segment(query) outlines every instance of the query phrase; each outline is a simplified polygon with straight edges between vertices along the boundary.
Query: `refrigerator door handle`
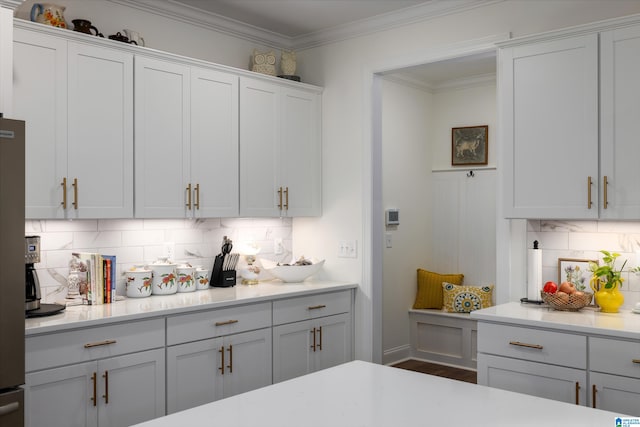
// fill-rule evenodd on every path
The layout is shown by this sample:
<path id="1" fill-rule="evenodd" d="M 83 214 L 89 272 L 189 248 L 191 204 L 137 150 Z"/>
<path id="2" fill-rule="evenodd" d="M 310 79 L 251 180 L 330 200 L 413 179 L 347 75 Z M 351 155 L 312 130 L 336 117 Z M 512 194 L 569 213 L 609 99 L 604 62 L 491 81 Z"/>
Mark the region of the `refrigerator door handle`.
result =
<path id="1" fill-rule="evenodd" d="M 4 405 L 0 406 L 0 417 L 4 416 L 11 413 L 19 410 L 20 406 L 19 402 L 13 402 L 6 405 Z"/>

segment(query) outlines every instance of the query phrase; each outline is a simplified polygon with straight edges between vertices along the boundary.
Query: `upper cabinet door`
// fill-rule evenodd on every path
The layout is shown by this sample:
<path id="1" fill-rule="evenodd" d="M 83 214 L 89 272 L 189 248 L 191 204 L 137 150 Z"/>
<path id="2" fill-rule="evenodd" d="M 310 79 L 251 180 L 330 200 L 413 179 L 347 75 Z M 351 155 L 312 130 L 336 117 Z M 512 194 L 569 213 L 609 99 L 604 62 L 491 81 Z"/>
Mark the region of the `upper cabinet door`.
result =
<path id="1" fill-rule="evenodd" d="M 601 101 L 601 147 L 600 151 L 601 167 L 601 203 L 600 217 L 610 219 L 640 219 L 640 169 L 637 164 L 640 157 L 640 136 L 637 131 L 640 114 L 640 43 L 640 25 L 603 32 L 600 39 Z M 603 185 L 606 176 L 607 186 Z"/>
<path id="2" fill-rule="evenodd" d="M 238 101 L 238 76 L 208 69 L 191 67 L 191 144 L 190 181 L 193 193 L 193 215 L 197 217 L 234 217 L 239 215 L 239 188 Z"/>
<path id="3" fill-rule="evenodd" d="M 67 177 L 71 187 L 71 201 L 76 203 L 69 210 L 70 218 L 133 218 L 133 55 L 112 49 L 69 42 L 68 51 L 68 168 Z"/>
<path id="4" fill-rule="evenodd" d="M 281 128 L 280 124 L 281 116 L 280 86 L 260 80 L 241 77 L 240 83 L 240 215 L 246 217 L 277 217 L 281 215 L 280 207 L 284 199 L 282 185 L 279 180 Z"/>
<path id="5" fill-rule="evenodd" d="M 188 167 L 190 158 L 189 147 L 190 136 L 189 115 L 189 99 L 190 87 L 189 67 L 171 62 L 136 56 L 135 63 L 135 216 L 139 218 L 184 218 L 187 214 L 187 204 L 191 192 L 187 190 L 189 183 L 189 172 Z"/>
<path id="6" fill-rule="evenodd" d="M 281 157 L 282 161 L 281 182 L 285 189 L 285 197 L 286 215 L 291 217 L 302 216 L 321 216 L 321 129 L 320 94 L 287 88 L 283 92 L 282 103 L 283 109 Z"/>
<path id="7" fill-rule="evenodd" d="M 504 148 L 501 166 L 504 170 L 504 216 L 514 218 L 566 218 L 577 219 L 598 218 L 598 34 L 591 34 L 504 48 L 500 52 L 500 92 L 501 140 Z"/>
<path id="8" fill-rule="evenodd" d="M 63 181 L 66 177 L 67 167 L 67 44 L 66 40 L 16 28 L 14 32 L 14 97 L 14 118 L 26 121 L 26 196 L 25 217 L 30 218 L 65 218 L 66 212 L 63 206 L 64 192 Z"/>

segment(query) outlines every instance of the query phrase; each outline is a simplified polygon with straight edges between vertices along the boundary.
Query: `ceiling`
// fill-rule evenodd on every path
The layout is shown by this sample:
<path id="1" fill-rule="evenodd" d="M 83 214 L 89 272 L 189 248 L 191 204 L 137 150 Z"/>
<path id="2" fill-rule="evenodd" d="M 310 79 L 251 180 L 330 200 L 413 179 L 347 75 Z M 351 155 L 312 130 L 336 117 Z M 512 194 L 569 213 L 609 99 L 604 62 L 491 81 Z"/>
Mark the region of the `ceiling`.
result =
<path id="1" fill-rule="evenodd" d="M 276 48 L 301 49 L 386 29 L 395 26 L 424 20 L 501 0 L 108 0 L 113 2 L 124 3 L 158 13 L 158 11 L 203 25 Z M 448 82 L 468 80 L 477 76 L 489 76 L 495 73 L 496 65 L 495 54 L 483 54 L 407 68 L 390 74 L 397 78 L 402 78 L 433 88 L 444 85 Z"/>

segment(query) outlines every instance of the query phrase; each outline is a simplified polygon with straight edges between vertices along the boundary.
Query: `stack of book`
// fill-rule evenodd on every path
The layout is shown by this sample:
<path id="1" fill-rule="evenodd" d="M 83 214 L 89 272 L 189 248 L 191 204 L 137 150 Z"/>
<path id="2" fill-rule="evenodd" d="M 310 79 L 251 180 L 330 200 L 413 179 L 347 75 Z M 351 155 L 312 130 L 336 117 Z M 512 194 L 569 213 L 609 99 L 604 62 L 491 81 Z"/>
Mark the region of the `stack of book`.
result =
<path id="1" fill-rule="evenodd" d="M 116 301 L 116 257 L 112 255 L 103 255 L 96 253 L 79 253 L 75 254 L 86 268 L 86 285 L 85 290 L 81 288 L 80 292 L 83 298 L 83 303 L 90 305 L 94 305 L 107 304 Z"/>

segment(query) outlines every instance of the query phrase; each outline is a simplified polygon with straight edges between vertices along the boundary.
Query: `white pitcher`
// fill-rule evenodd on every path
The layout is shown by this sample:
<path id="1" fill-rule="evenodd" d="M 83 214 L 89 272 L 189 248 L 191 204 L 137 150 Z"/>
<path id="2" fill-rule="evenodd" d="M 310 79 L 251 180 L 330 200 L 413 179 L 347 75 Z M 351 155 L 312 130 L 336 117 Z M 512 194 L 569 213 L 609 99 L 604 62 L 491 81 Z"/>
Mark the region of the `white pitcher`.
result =
<path id="1" fill-rule="evenodd" d="M 139 32 L 129 29 L 124 29 L 123 31 L 125 35 L 129 40 L 129 42 L 133 42 L 139 46 L 145 46 L 145 41 L 143 37 L 139 34 Z"/>

